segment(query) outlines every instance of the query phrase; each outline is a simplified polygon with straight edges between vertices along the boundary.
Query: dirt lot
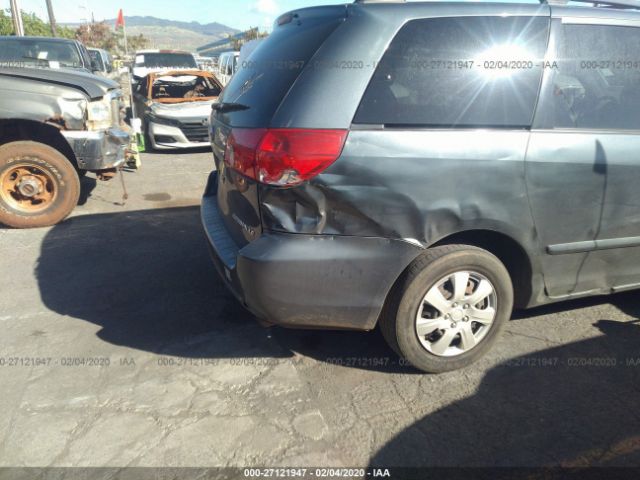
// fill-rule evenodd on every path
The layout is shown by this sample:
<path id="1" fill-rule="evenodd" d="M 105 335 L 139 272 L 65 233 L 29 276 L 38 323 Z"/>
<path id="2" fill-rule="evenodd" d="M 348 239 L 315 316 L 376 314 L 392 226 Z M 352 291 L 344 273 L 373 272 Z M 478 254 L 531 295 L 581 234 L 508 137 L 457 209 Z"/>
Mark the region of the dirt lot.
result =
<path id="1" fill-rule="evenodd" d="M 144 155 L 143 171 L 125 174 L 131 199 L 120 206 L 122 190 L 117 180 L 105 185 L 88 176 L 83 182 L 83 203 L 68 222 L 53 228 L 28 231 L 0 230 L 0 466 L 364 466 L 368 465 L 441 466 L 640 465 L 640 325 L 636 323 L 640 310 L 637 292 L 517 313 L 494 352 L 471 369 L 440 376 L 421 375 L 400 363 L 377 333 L 319 332 L 261 328 L 224 289 L 210 262 L 199 220 L 199 198 L 212 163 L 210 153 Z"/>

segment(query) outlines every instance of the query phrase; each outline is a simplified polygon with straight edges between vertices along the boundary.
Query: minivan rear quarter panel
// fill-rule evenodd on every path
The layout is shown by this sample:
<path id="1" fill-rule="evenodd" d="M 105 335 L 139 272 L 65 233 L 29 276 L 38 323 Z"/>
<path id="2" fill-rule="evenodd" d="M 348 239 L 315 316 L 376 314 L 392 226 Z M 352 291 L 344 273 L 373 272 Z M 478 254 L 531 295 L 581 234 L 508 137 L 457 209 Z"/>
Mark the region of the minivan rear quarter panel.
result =
<path id="1" fill-rule="evenodd" d="M 286 232 L 377 237 L 401 239 L 427 247 L 456 232 L 485 229 L 503 232 L 531 251 L 536 249 L 535 231 L 527 199 L 524 175 L 524 159 L 529 135 L 527 131 L 359 131 L 351 131 L 342 156 L 332 167 L 306 185 L 289 191 L 260 186 L 263 222 L 266 229 Z"/>

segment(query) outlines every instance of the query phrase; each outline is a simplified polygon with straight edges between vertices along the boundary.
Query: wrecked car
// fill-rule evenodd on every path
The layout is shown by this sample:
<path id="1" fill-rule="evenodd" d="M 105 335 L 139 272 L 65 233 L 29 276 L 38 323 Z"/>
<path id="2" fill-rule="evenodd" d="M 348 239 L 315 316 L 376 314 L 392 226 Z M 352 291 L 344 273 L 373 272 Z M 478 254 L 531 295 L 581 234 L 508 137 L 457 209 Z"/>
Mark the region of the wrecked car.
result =
<path id="1" fill-rule="evenodd" d="M 471 365 L 491 349 L 516 308 L 528 308 L 568 299 L 640 289 L 640 159 L 640 76 L 636 67 L 640 34 L 640 12 L 626 7 L 640 2 L 611 0 L 605 7 L 472 2 L 397 2 L 389 0 L 302 9 L 278 17 L 272 33 L 234 76 L 213 108 L 210 131 L 215 163 L 202 203 L 202 219 L 218 271 L 236 297 L 260 319 L 286 327 L 372 330 L 378 326 L 391 347 L 410 364 L 426 372 L 444 372 Z"/>
<path id="2" fill-rule="evenodd" d="M 129 129 L 124 123 L 125 110 L 122 92 L 114 81 L 87 73 L 33 68 L 0 68 L 0 223 L 16 228 L 27 228 L 54 225 L 68 216 L 77 204 L 80 192 L 80 177 L 88 171 L 94 172 L 103 180 L 114 178 L 117 168 L 125 162 L 131 136 Z"/>
<path id="3" fill-rule="evenodd" d="M 211 106 L 216 103 L 223 87 L 211 72 L 195 71 L 177 71 L 151 74 L 140 81 L 134 90 L 134 114 L 142 120 L 142 127 L 145 137 L 146 148 L 157 149 L 170 149 L 204 147 L 209 146 L 208 123 Z"/>

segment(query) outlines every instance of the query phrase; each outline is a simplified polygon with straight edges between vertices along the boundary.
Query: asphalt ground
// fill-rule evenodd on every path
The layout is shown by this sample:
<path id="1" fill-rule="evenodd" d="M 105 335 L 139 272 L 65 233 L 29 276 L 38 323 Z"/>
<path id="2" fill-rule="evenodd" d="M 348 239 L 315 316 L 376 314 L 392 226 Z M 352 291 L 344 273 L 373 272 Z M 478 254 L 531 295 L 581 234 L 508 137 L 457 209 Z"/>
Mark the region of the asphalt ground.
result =
<path id="1" fill-rule="evenodd" d="M 368 333 L 264 329 L 227 292 L 211 264 L 199 219 L 199 200 L 212 164 L 210 151 L 144 154 L 142 170 L 123 174 L 130 197 L 123 205 L 120 179 L 102 184 L 90 175 L 84 179 L 81 204 L 69 220 L 52 228 L 23 231 L 0 229 L 0 466 L 62 467 L 385 466 L 640 466 L 640 302 L 637 292 L 570 302 L 516 314 L 493 352 L 469 369 L 438 376 L 421 374 L 400 362 L 376 331 Z"/>

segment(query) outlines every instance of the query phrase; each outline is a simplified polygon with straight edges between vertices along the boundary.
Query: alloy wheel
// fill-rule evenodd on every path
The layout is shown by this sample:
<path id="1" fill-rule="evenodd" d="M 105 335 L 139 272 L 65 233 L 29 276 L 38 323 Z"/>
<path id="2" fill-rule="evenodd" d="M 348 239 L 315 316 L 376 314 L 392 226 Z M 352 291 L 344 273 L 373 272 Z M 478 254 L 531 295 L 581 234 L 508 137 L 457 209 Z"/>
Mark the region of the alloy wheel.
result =
<path id="1" fill-rule="evenodd" d="M 422 346 L 432 354 L 442 357 L 453 357 L 461 355 L 477 347 L 487 335 L 492 327 L 497 313 L 497 298 L 496 291 L 492 283 L 480 273 L 471 271 L 457 271 L 442 278 L 432 286 L 424 297 L 418 309 L 415 324 L 416 333 Z"/>

